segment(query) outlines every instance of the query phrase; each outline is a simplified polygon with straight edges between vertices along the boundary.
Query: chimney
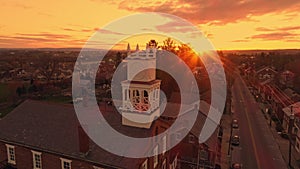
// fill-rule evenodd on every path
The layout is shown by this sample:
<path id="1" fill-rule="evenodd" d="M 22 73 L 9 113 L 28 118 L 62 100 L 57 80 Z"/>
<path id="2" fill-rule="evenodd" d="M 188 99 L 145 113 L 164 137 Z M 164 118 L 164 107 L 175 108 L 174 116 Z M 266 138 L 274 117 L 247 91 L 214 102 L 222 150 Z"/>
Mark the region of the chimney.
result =
<path id="1" fill-rule="evenodd" d="M 89 138 L 85 131 L 83 130 L 82 126 L 79 125 L 78 128 L 79 149 L 80 152 L 85 154 L 88 153 L 89 149 Z"/>

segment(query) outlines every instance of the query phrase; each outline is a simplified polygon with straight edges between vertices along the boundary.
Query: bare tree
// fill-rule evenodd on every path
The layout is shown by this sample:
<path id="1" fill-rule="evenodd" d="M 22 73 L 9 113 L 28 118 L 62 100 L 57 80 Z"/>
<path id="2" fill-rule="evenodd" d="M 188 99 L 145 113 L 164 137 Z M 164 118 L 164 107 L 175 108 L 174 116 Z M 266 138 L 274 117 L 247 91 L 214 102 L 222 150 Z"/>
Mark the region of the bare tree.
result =
<path id="1" fill-rule="evenodd" d="M 38 68 L 41 74 L 46 77 L 48 83 L 51 79 L 51 78 L 56 70 L 58 69 L 58 60 L 54 58 L 48 57 L 44 56 L 46 57 L 40 57 L 40 60 L 38 64 Z"/>

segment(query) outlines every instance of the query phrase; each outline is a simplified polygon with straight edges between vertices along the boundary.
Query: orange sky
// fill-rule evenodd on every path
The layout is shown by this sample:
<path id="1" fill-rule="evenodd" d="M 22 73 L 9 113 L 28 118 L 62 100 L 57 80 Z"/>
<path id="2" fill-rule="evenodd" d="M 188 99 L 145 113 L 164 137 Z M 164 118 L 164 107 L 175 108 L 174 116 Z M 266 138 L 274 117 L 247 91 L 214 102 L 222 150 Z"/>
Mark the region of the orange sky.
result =
<path id="1" fill-rule="evenodd" d="M 0 48 L 32 48 L 49 47 L 53 48 L 58 47 L 81 47 L 96 31 L 112 21 L 127 15 L 138 12 L 163 12 L 175 15 L 186 19 L 199 27 L 210 40 L 217 49 L 275 49 L 300 48 L 300 5 L 300 0 L 276 0 L 272 1 L 262 0 L 192 0 L 176 0 L 168 1 L 148 0 L 144 1 L 134 0 L 129 1 L 123 0 L 62 0 L 58 1 L 20 0 L 12 0 L 8 1 L 0 0 L 1 11 L 0 14 L 1 19 L 0 28 Z M 142 44 L 149 40 L 149 36 L 144 39 L 133 39 Z M 162 28 L 167 28 L 168 23 L 162 23 Z M 101 30 L 105 33 L 109 34 L 113 33 L 106 30 Z M 157 40 L 161 42 L 162 38 Z"/>

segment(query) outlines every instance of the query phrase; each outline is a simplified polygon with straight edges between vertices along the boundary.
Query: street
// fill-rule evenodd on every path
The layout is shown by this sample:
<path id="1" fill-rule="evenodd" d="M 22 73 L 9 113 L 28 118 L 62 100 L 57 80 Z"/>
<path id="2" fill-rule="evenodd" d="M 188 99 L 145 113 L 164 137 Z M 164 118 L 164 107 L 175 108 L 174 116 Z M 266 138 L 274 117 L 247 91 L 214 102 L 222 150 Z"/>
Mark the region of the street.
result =
<path id="1" fill-rule="evenodd" d="M 233 119 L 238 119 L 239 123 L 239 128 L 232 131 L 233 135 L 240 135 L 240 146 L 232 146 L 232 157 L 231 162 L 233 163 L 237 162 L 242 164 L 243 168 L 248 169 L 283 169 L 288 168 L 284 161 L 278 146 L 270 130 L 266 120 L 260 109 L 259 105 L 251 94 L 240 75 L 235 75 L 237 76 L 232 88 L 232 107 Z"/>

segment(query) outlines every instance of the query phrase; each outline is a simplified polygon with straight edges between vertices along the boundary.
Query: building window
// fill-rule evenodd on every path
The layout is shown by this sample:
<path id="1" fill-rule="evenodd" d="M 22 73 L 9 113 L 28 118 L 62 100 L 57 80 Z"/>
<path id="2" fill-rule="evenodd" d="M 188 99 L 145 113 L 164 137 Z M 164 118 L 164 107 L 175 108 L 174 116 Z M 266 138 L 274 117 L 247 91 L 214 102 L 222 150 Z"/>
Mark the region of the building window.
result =
<path id="1" fill-rule="evenodd" d="M 61 163 L 62 169 L 71 169 L 71 163 L 72 161 L 67 159 L 59 158 L 61 159 Z"/>
<path id="2" fill-rule="evenodd" d="M 15 147 L 11 145 L 6 144 L 7 149 L 8 163 L 16 165 L 15 149 Z"/>
<path id="3" fill-rule="evenodd" d="M 158 148 L 157 144 L 154 148 L 153 153 L 154 154 L 153 159 L 153 164 L 154 168 L 156 168 L 158 164 Z"/>
<path id="4" fill-rule="evenodd" d="M 147 158 L 141 166 L 141 169 L 148 169 L 148 160 Z"/>
<path id="5" fill-rule="evenodd" d="M 42 162 L 41 153 L 40 152 L 32 151 L 33 159 L 33 169 L 42 169 Z"/>

